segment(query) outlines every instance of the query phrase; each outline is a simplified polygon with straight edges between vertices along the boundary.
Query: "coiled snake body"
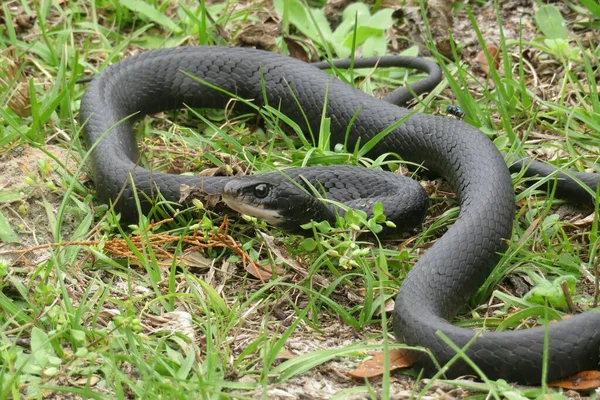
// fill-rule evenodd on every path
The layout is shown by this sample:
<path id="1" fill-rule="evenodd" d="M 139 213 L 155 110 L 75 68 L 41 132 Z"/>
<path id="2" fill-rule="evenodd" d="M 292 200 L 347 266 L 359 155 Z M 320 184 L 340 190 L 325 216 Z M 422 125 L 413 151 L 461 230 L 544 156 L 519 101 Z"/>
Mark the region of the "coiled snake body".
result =
<path id="1" fill-rule="evenodd" d="M 81 102 L 81 119 L 87 144 L 93 148 L 91 156 L 98 194 L 105 201 L 119 199 L 114 207 L 125 215 L 135 214 L 136 207 L 131 184 L 122 191 L 131 173 L 136 189 L 154 197 L 158 188 L 166 199 L 178 202 L 181 184 L 203 187 L 206 192 L 220 193 L 229 178 L 180 176 L 152 172 L 137 166 L 138 156 L 130 115 L 147 114 L 183 106 L 223 108 L 231 98 L 217 87 L 262 106 L 266 101 L 308 131 L 318 134 L 321 115 L 327 98 L 327 115 L 331 120 L 332 143 L 346 143 L 350 150 L 359 140 L 362 144 L 407 115 L 408 110 L 373 98 L 303 62 L 267 52 L 237 48 L 207 47 L 185 47 L 146 52 L 113 65 L 92 81 Z M 440 330 L 461 348 L 477 335 L 474 331 L 453 326 L 449 322 L 490 274 L 511 235 L 514 206 L 513 186 L 504 159 L 489 139 L 477 129 L 459 120 L 416 113 L 382 139 L 368 154 L 372 158 L 394 151 L 406 160 L 421 164 L 447 179 L 454 189 L 460 202 L 461 211 L 455 223 L 419 260 L 407 276 L 397 297 L 393 317 L 394 331 L 399 342 L 429 348 L 442 366 L 456 354 L 436 333 Z M 544 327 L 507 332 L 482 332 L 465 352 L 488 377 L 531 384 L 540 382 L 544 352 Z M 600 313 L 588 312 L 548 326 L 547 378 L 551 380 L 567 376 L 581 370 L 598 367 L 600 351 Z M 446 373 L 450 376 L 472 374 L 473 370 L 460 359 Z M 594 174 L 580 174 L 581 178 L 595 190 L 598 179 Z M 433 365 L 425 356 L 419 362 L 431 371 Z M 185 73 L 202 78 L 208 85 L 197 82 Z"/>

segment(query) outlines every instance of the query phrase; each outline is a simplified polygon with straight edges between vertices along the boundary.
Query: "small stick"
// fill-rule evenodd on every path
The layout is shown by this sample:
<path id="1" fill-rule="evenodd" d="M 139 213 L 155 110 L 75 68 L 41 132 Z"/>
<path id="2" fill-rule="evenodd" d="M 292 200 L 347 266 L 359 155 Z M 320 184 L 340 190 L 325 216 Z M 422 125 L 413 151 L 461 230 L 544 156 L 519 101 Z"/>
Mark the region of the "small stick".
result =
<path id="1" fill-rule="evenodd" d="M 600 295 L 599 278 L 599 270 L 600 266 L 596 263 L 595 262 L 594 269 L 594 298 L 593 307 L 597 307 L 598 305 L 598 300 Z M 597 262 L 597 257 L 596 260 Z"/>
<path id="2" fill-rule="evenodd" d="M 576 308 L 575 303 L 574 303 L 566 280 L 561 281 L 561 287 L 566 299 L 568 307 L 571 313 L 575 313 L 576 312 Z"/>

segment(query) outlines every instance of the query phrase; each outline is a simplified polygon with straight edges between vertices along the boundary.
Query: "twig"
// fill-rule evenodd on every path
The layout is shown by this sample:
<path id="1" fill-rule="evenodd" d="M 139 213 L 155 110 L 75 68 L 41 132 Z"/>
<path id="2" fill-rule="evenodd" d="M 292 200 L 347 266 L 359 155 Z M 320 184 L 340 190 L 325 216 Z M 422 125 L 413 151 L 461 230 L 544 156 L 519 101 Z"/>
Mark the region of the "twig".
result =
<path id="1" fill-rule="evenodd" d="M 564 281 L 561 281 L 561 287 L 567 302 L 568 307 L 571 313 L 575 313 L 576 312 L 576 308 L 575 303 L 574 303 L 566 280 L 562 280 Z"/>

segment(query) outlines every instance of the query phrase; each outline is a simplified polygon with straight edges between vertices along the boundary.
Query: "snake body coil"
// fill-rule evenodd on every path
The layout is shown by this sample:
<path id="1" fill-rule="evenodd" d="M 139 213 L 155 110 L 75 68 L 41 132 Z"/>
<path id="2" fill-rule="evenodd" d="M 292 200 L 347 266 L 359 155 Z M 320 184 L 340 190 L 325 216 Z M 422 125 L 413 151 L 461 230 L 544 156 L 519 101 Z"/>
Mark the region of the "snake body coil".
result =
<path id="1" fill-rule="evenodd" d="M 115 200 L 125 185 L 115 209 L 127 216 L 135 213 L 136 207 L 131 184 L 125 186 L 131 173 L 136 189 L 154 198 L 157 188 L 167 200 L 178 201 L 180 184 L 203 187 L 207 192 L 220 193 L 228 178 L 178 176 L 152 172 L 137 166 L 138 154 L 130 116 L 147 114 L 188 105 L 194 107 L 223 108 L 231 98 L 225 93 L 193 80 L 187 73 L 260 106 L 266 101 L 281 111 L 307 131 L 318 134 L 321 115 L 327 98 L 327 115 L 331 120 L 332 143 L 345 143 L 347 128 L 351 125 L 347 142 L 349 150 L 359 141 L 363 144 L 410 112 L 406 109 L 372 98 L 308 64 L 272 53 L 248 49 L 212 47 L 187 47 L 146 52 L 113 65 L 92 81 L 81 102 L 81 118 L 88 147 L 94 146 L 91 156 L 98 193 L 104 201 Z M 422 114 L 414 114 L 379 142 L 368 154 L 373 158 L 385 153 L 396 152 L 406 160 L 421 164 L 447 179 L 457 194 L 461 208 L 457 222 L 420 259 L 407 276 L 397 298 L 393 316 L 394 331 L 399 342 L 428 347 L 442 366 L 456 354 L 436 333 L 440 330 L 461 348 L 477 335 L 474 331 L 453 326 L 449 322 L 491 273 L 511 236 L 515 200 L 510 175 L 502 156 L 488 138 L 475 128 L 461 121 Z M 531 384 L 540 382 L 544 353 L 544 327 L 510 332 L 484 332 L 477 337 L 465 353 L 489 377 Z M 548 380 L 567 376 L 581 370 L 598 367 L 600 351 L 600 312 L 587 312 L 563 322 L 548 325 Z M 460 359 L 447 371 L 449 376 L 472 374 L 473 370 Z M 424 358 L 419 361 L 431 371 L 432 363 Z M 595 189 L 597 176 L 588 179 Z"/>

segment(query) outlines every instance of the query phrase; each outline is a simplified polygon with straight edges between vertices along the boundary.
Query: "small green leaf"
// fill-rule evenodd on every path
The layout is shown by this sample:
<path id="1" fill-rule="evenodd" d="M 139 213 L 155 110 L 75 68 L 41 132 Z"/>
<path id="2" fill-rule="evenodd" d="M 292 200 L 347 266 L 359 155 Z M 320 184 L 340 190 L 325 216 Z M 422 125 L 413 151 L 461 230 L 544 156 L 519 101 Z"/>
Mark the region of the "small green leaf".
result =
<path id="1" fill-rule="evenodd" d="M 561 286 L 562 281 L 566 281 L 570 291 L 574 291 L 577 280 L 573 275 L 566 275 L 557 278 L 551 283 L 545 280 L 539 279 L 535 286 L 524 296 L 524 300 L 537 304 L 544 305 L 548 302 L 552 307 L 562 309 L 567 309 L 568 307 L 566 299 Z M 531 278 L 535 276 L 530 274 Z"/>
<path id="2" fill-rule="evenodd" d="M 360 26 L 356 29 L 356 37 L 355 41 L 356 45 L 360 45 L 364 43 L 368 38 L 381 35 L 385 32 L 383 29 L 364 25 Z M 354 32 L 350 32 L 342 44 L 348 48 L 351 48 L 352 44 L 354 40 Z"/>
<path id="3" fill-rule="evenodd" d="M 16 192 L 7 191 L 5 192 L 0 193 L 0 203 L 10 203 L 19 200 L 20 200 L 25 197 L 22 193 Z"/>
<path id="4" fill-rule="evenodd" d="M 51 367 L 44 370 L 43 371 L 43 375 L 45 376 L 49 376 L 49 377 L 57 375 L 59 371 L 58 370 L 56 367 Z"/>
<path id="5" fill-rule="evenodd" d="M 509 148 L 511 144 L 510 139 L 507 135 L 502 135 L 500 136 L 499 136 L 493 141 L 496 147 L 501 150 Z"/>
<path id="6" fill-rule="evenodd" d="M 383 229 L 383 227 L 377 223 L 374 219 L 370 219 L 367 223 L 368 226 L 370 230 L 374 233 L 380 233 Z"/>
<path id="7" fill-rule="evenodd" d="M 56 357 L 53 349 L 50 343 L 47 333 L 37 327 L 33 327 L 31 333 L 31 353 L 37 363 L 38 367 L 44 368 L 48 364 L 51 357 Z"/>
<path id="8" fill-rule="evenodd" d="M 71 335 L 73 338 L 75 340 L 80 343 L 84 343 L 86 338 L 85 332 L 80 330 L 75 330 L 75 329 L 71 331 Z"/>
<path id="9" fill-rule="evenodd" d="M 7 219 L 0 210 L 0 242 L 11 243 L 19 242 L 20 240 L 19 236 L 17 235 L 11 227 Z"/>
<path id="10" fill-rule="evenodd" d="M 81 358 L 86 357 L 89 352 L 86 347 L 81 347 L 75 352 L 75 356 L 79 358 Z"/>
<path id="11" fill-rule="evenodd" d="M 317 244 L 315 240 L 311 238 L 306 238 L 300 243 L 300 247 L 305 250 L 308 251 L 314 251 L 317 246 Z"/>
<path id="12" fill-rule="evenodd" d="M 320 233 L 326 233 L 330 232 L 332 228 L 329 222 L 325 220 L 326 221 L 322 221 L 318 222 L 312 221 L 309 223 L 301 225 L 301 228 L 306 229 L 310 229 L 314 226 Z"/>
<path id="13" fill-rule="evenodd" d="M 568 39 L 569 32 L 566 26 L 565 21 L 557 7 L 553 5 L 544 5 L 539 8 L 535 15 L 535 19 L 541 32 L 549 39 Z"/>
<path id="14" fill-rule="evenodd" d="M 373 206 L 373 210 L 374 216 L 384 215 L 384 208 L 383 203 L 379 202 L 378 202 Z"/>

